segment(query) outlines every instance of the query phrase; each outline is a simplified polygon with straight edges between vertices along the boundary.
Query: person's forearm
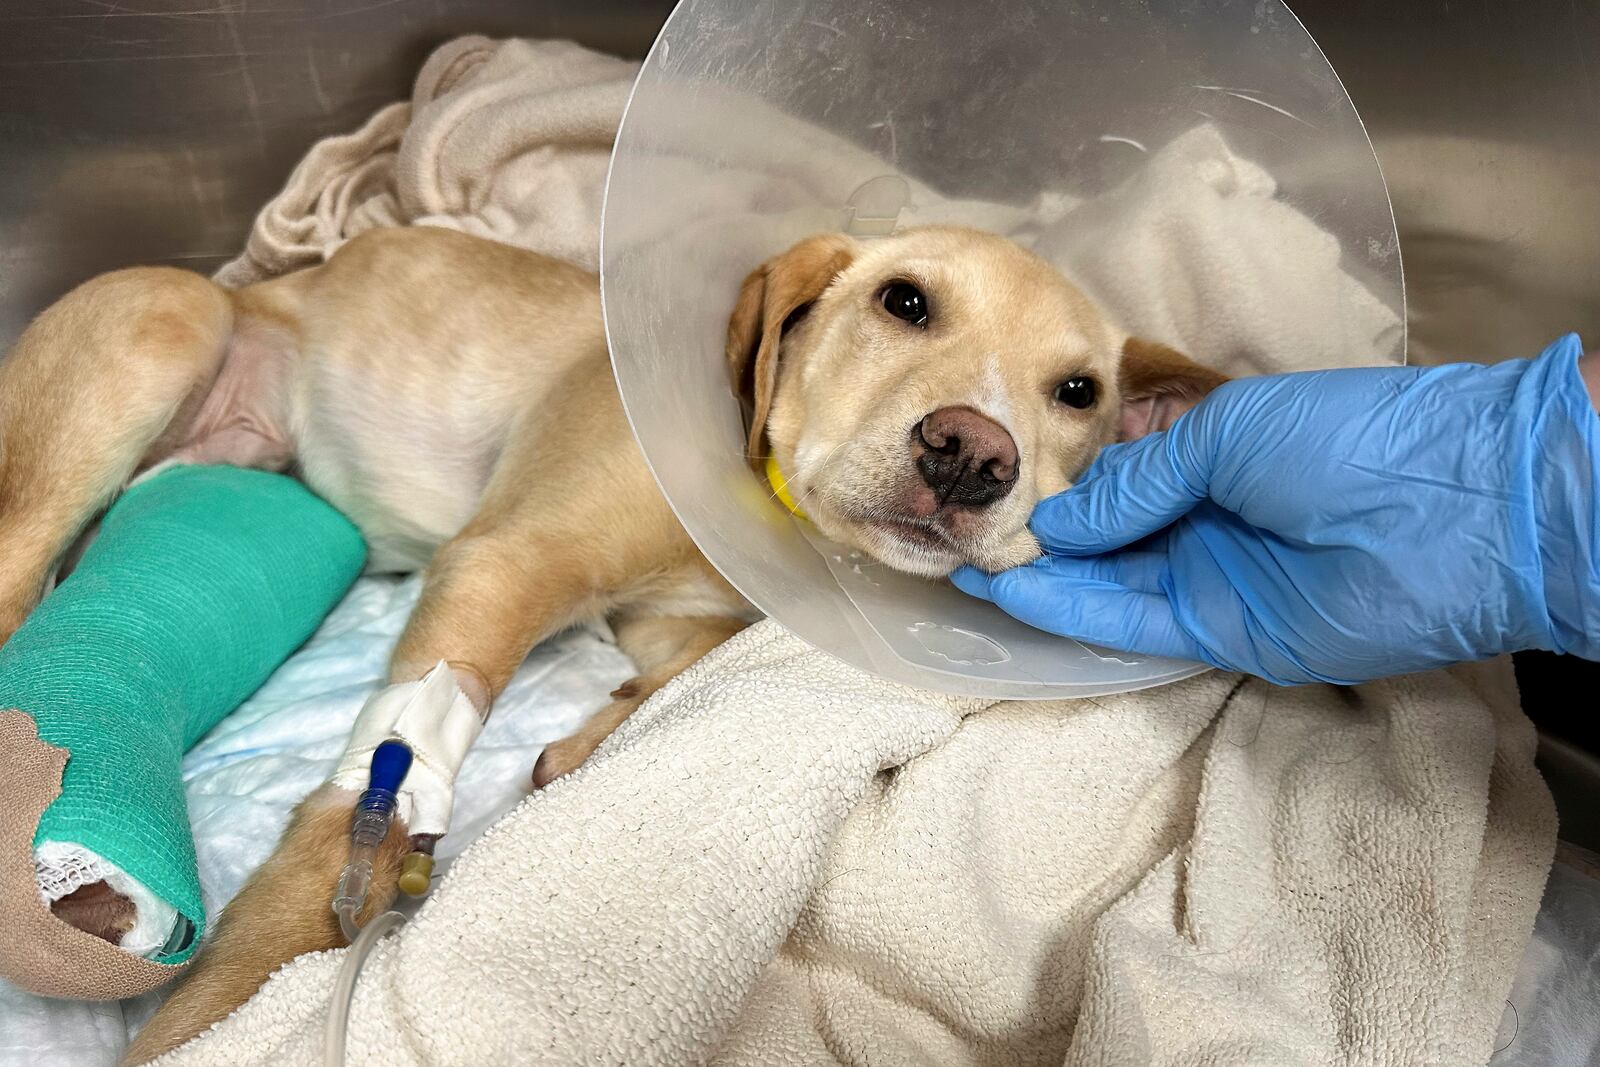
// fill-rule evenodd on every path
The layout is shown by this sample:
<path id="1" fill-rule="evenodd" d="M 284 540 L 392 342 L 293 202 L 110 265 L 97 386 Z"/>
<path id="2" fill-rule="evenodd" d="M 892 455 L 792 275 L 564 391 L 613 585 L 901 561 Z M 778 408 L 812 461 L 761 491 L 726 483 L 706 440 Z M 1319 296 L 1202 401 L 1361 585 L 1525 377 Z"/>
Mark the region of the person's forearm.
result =
<path id="1" fill-rule="evenodd" d="M 1600 413 L 1600 352 L 1595 352 L 1584 357 L 1578 362 L 1581 375 L 1597 413 Z"/>

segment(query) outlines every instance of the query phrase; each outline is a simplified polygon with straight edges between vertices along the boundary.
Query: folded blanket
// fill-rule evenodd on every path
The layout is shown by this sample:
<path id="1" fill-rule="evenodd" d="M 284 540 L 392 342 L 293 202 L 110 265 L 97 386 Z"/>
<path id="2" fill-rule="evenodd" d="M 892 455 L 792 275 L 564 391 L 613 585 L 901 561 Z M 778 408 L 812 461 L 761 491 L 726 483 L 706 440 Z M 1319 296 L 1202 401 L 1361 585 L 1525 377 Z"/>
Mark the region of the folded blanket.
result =
<path id="1" fill-rule="evenodd" d="M 1393 361 L 1404 348 L 1401 315 L 1343 269 L 1339 243 L 1298 210 L 1276 199 L 1277 184 L 1261 167 L 1232 153 L 1218 129 L 1205 122 L 1165 147 L 1125 186 L 1085 203 L 1066 182 L 1021 206 L 951 199 L 907 176 L 902 225 L 951 221 L 993 230 L 1031 247 L 1073 277 L 1132 331 L 1173 346 L 1234 375 Z M 638 66 L 564 42 L 463 37 L 436 49 L 418 75 L 412 101 L 383 108 L 359 131 L 316 144 L 256 221 L 243 254 L 216 273 L 220 283 L 235 287 L 321 262 L 351 238 L 377 225 L 436 224 L 517 245 L 597 269 L 605 178 L 612 142 Z M 887 169 L 873 153 L 751 100 L 714 97 L 703 90 L 671 106 L 681 116 L 676 135 L 696 142 L 690 159 L 659 158 L 649 193 L 662 226 L 687 232 L 710 215 L 734 278 L 788 243 L 845 220 L 844 203 L 857 186 Z M 685 232 L 680 243 L 703 256 L 707 245 Z M 728 225 L 736 211 L 748 225 Z M 718 156 L 715 169 L 698 160 Z"/>
<path id="2" fill-rule="evenodd" d="M 372 227 L 422 223 L 441 225 L 514 244 L 595 268 L 598 255 L 598 222 L 612 140 L 639 65 L 563 42 L 493 41 L 466 36 L 433 52 L 417 77 L 412 102 L 392 104 L 376 113 L 358 132 L 320 141 L 292 174 L 284 190 L 260 212 L 244 253 L 215 274 L 221 284 L 236 287 L 320 262 L 350 238 Z"/>
<path id="3" fill-rule="evenodd" d="M 1280 690 L 1217 672 L 1155 690 L 1090 701 L 992 704 L 913 691 L 856 672 L 763 622 L 712 653 L 641 708 L 579 771 L 525 802 L 461 855 L 414 922 L 377 949 L 355 993 L 349 1063 L 668 1063 L 1468 1064 L 1485 1062 L 1554 845 L 1554 809 L 1532 766 L 1534 739 L 1503 661 L 1362 687 Z M 596 156 L 610 137 L 584 124 L 609 103 L 615 122 L 626 68 L 568 45 L 468 40 L 441 48 L 420 77 L 417 103 L 382 112 L 358 135 L 319 146 L 260 218 L 248 253 L 221 275 L 234 283 L 315 261 L 363 227 L 415 221 L 446 224 L 551 251 L 593 233 L 598 214 L 535 221 L 549 205 L 538 183 L 597 206 Z M 1300 283 L 1337 296 L 1284 317 L 1262 300 L 1236 318 L 1210 314 L 1204 271 L 1181 296 L 1094 280 L 1092 262 L 1066 264 L 1121 315 L 1195 352 L 1218 351 L 1259 370 L 1287 351 L 1308 366 L 1379 360 L 1393 347 L 1398 319 L 1342 271 L 1316 226 L 1274 201 L 1271 183 L 1203 128 L 1152 157 L 1160 188 L 1124 189 L 1122 211 L 1062 196 L 1027 207 L 952 205 L 913 185 L 916 217 L 964 216 L 1037 244 L 1150 239 L 1118 222 L 1140 217 L 1261 256 L 1270 216 L 1283 242 L 1303 238 Z M 291 962 L 234 1016 L 161 1062 L 191 1065 L 314 1062 L 339 949 Z M 849 159 L 843 146 L 822 161 L 782 188 L 797 206 Z M 716 188 L 742 195 L 772 183 L 734 174 Z M 1330 315 L 1355 325 L 1332 349 Z M 557 253 L 593 265 L 593 245 Z M 1213 263 L 1197 251 L 1184 270 Z"/>

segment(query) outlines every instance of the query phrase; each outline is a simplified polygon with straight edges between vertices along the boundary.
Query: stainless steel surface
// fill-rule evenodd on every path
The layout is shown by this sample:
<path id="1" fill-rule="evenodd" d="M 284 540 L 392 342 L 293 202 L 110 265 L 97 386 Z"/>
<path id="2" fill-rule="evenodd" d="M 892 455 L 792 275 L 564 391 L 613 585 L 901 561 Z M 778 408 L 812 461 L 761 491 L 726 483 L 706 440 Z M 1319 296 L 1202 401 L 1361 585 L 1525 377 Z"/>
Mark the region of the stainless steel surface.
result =
<path id="1" fill-rule="evenodd" d="M 1548 735 L 1541 735 L 1539 742 L 1537 764 L 1555 799 L 1559 817 L 1561 839 L 1600 853 L 1600 758 L 1570 743 Z"/>
<path id="2" fill-rule="evenodd" d="M 0 0 L 0 347 L 7 346 L 29 318 L 69 287 L 100 271 L 135 263 L 171 263 L 208 271 L 238 252 L 252 218 L 310 144 L 322 136 L 356 127 L 378 106 L 408 95 L 413 73 L 432 46 L 462 33 L 567 37 L 617 53 L 643 55 L 673 4 L 669 0 L 124 0 Z"/>
<path id="3" fill-rule="evenodd" d="M 352 127 L 380 104 L 404 95 L 415 67 L 433 44 L 462 32 L 563 36 L 626 54 L 642 54 L 673 4 L 667 0 L 0 0 L 0 340 L 9 341 L 31 315 L 74 283 L 98 271 L 135 262 L 168 262 L 208 270 L 236 251 L 252 215 L 315 138 Z M 1559 331 L 1577 329 L 1600 340 L 1600 69 L 1600 5 L 1587 0 L 1290 0 L 1346 82 L 1371 131 L 1394 197 L 1407 267 L 1414 358 L 1497 358 L 1531 352 Z"/>
<path id="4" fill-rule="evenodd" d="M 1287 0 L 1325 51 L 1368 125 L 1394 201 L 1406 272 L 1412 357 L 1427 362 L 1459 357 L 1493 359 L 1534 353 L 1558 333 L 1575 329 L 1600 348 L 1600 5 L 1592 0 Z"/>

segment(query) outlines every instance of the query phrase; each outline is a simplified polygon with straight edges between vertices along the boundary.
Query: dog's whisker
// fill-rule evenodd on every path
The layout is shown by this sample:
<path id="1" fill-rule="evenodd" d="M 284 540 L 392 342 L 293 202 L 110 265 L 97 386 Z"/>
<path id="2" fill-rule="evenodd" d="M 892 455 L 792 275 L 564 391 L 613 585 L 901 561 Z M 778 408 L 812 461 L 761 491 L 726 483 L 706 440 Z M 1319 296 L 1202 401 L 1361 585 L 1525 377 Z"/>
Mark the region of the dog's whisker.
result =
<path id="1" fill-rule="evenodd" d="M 811 498 L 820 490 L 821 486 L 817 482 L 817 478 L 822 474 L 837 455 L 850 442 L 841 440 L 824 458 L 818 465 L 816 472 L 812 476 L 812 485 L 794 498 L 796 507 L 801 507 L 805 501 Z M 775 487 L 768 495 L 769 502 L 778 502 L 779 498 Z"/>

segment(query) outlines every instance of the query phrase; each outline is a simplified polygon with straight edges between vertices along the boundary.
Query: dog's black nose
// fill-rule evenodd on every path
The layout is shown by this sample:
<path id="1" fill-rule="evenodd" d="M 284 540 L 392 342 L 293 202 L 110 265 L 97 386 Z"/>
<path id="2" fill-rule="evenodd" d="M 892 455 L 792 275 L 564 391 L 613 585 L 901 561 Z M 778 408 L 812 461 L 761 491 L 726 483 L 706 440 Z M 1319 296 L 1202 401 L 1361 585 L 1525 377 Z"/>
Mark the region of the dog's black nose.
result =
<path id="1" fill-rule="evenodd" d="M 917 426 L 912 443 L 914 458 L 922 478 L 939 498 L 941 504 L 982 507 L 1001 499 L 1012 489 L 1018 474 L 1019 458 L 1015 442 L 1007 430 L 993 420 L 968 407 L 945 407 L 930 413 Z"/>

